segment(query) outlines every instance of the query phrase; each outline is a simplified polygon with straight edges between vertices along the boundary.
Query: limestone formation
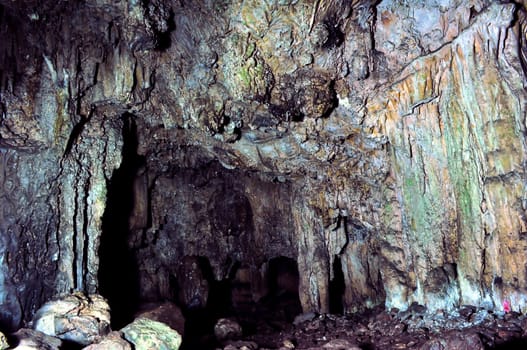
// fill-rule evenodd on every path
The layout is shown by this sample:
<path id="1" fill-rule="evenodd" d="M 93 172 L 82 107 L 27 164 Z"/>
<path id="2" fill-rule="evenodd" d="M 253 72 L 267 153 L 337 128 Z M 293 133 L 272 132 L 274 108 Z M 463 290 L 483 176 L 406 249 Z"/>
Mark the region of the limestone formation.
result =
<path id="1" fill-rule="evenodd" d="M 293 262 L 297 273 L 286 279 L 305 313 L 353 312 L 379 306 L 404 310 L 416 303 L 433 310 L 452 310 L 467 304 L 499 311 L 507 301 L 512 312 L 527 312 L 527 217 L 526 139 L 527 5 L 525 1 L 458 0 L 418 1 L 413 0 L 221 1 L 115 0 L 71 1 L 0 0 L 0 279 L 0 330 L 18 330 L 52 296 L 73 291 L 102 294 L 110 303 L 117 329 L 131 321 L 143 302 L 174 301 L 186 311 L 220 305 L 230 314 L 248 312 L 273 294 L 273 265 L 277 260 Z"/>

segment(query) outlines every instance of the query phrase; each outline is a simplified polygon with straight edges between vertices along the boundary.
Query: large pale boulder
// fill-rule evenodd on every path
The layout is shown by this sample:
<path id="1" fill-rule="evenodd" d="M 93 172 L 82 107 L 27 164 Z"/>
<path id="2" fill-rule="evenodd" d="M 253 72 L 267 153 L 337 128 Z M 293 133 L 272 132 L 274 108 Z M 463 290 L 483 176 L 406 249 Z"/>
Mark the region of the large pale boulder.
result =
<path id="1" fill-rule="evenodd" d="M 110 328 L 110 309 L 105 299 L 98 295 L 86 295 L 79 293 L 64 295 L 46 303 L 36 312 L 33 322 L 34 329 L 48 335 L 57 337 L 61 339 L 84 345 L 91 344 L 109 332 Z"/>

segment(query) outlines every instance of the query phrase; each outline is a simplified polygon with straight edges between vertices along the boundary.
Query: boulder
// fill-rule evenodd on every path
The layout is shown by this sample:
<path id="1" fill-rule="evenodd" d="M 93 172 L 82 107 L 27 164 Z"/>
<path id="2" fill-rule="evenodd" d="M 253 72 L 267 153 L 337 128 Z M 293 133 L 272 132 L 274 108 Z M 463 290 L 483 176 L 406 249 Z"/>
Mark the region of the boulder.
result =
<path id="1" fill-rule="evenodd" d="M 47 335 L 41 332 L 35 330 L 23 328 L 12 334 L 13 342 L 18 345 L 12 349 L 21 350 L 58 350 L 62 347 L 62 342 L 59 338 Z"/>
<path id="2" fill-rule="evenodd" d="M 117 331 L 114 331 L 110 333 L 99 342 L 88 346 L 82 349 L 84 350 L 132 350 L 132 347 L 130 343 L 123 339 L 121 333 Z"/>
<path id="3" fill-rule="evenodd" d="M 166 302 L 161 304 L 149 304 L 143 305 L 142 309 L 136 316 L 136 318 L 144 318 L 164 323 L 176 331 L 183 336 L 185 327 L 185 319 L 180 308 L 175 304 L 170 302 Z"/>
<path id="4" fill-rule="evenodd" d="M 32 323 L 34 329 L 48 335 L 57 337 L 64 340 L 84 345 L 88 345 L 98 340 L 109 332 L 110 328 L 110 309 L 106 300 L 101 295 L 85 295 L 81 293 L 72 293 L 74 294 L 63 295 L 43 305 L 36 313 Z"/>
<path id="5" fill-rule="evenodd" d="M 240 325 L 235 321 L 230 319 L 222 318 L 217 321 L 214 327 L 214 333 L 216 337 L 219 341 L 222 341 L 230 339 L 239 339 L 242 335 L 242 329 Z"/>
<path id="6" fill-rule="evenodd" d="M 141 350 L 154 349 L 159 350 L 177 350 L 181 344 L 182 338 L 180 334 L 175 330 L 171 328 L 164 323 L 144 318 L 137 318 L 130 324 L 126 326 L 121 330 L 126 340 L 133 344 L 135 350 Z"/>
<path id="7" fill-rule="evenodd" d="M 9 348 L 9 344 L 6 337 L 5 336 L 1 331 L 0 333 L 0 350 L 3 350 Z"/>

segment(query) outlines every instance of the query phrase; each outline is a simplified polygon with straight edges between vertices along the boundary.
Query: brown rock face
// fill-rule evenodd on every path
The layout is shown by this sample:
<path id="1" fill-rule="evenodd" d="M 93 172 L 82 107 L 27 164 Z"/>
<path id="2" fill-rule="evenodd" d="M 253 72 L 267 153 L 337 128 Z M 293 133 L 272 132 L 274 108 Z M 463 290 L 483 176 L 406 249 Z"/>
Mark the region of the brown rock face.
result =
<path id="1" fill-rule="evenodd" d="M 0 328 L 17 328 L 54 294 L 76 290 L 105 295 L 123 325 L 141 302 L 172 300 L 184 308 L 203 308 L 220 301 L 226 309 L 250 309 L 255 302 L 280 290 L 297 290 L 303 311 L 352 312 L 379 305 L 404 309 L 415 302 L 434 310 L 470 304 L 501 310 L 506 300 L 514 311 L 527 311 L 526 126 L 526 5 L 517 1 L 259 1 L 73 1 L 45 2 L 0 0 L 0 305 Z M 273 273 L 276 261 L 292 262 L 293 277 Z"/>

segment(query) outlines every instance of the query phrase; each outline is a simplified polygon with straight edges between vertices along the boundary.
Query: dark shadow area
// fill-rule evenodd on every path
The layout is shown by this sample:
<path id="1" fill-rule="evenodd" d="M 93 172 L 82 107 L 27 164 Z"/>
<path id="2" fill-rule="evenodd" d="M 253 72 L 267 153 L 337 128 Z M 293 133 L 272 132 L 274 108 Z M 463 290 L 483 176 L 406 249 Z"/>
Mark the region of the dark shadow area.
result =
<path id="1" fill-rule="evenodd" d="M 145 164 L 145 159 L 137 154 L 138 141 L 137 136 L 137 127 L 133 115 L 126 113 L 122 116 L 123 122 L 123 138 L 122 161 L 120 168 L 115 170 L 108 184 L 108 188 L 106 208 L 102 221 L 102 232 L 99 253 L 100 264 L 99 275 L 99 281 L 100 293 L 108 299 L 112 312 L 112 328 L 118 329 L 133 320 L 133 314 L 137 310 L 139 299 L 139 288 L 137 263 L 127 244 L 129 233 L 129 220 L 134 205 L 133 190 L 134 180 L 139 168 Z"/>
<path id="2" fill-rule="evenodd" d="M 186 307 L 182 306 L 182 310 L 185 317 L 185 332 L 182 344 L 180 350 L 205 349 L 214 349 L 218 344 L 214 336 L 214 327 L 215 323 L 219 318 L 232 316 L 231 291 L 231 276 L 219 281 L 215 280 L 213 272 L 209 260 L 205 257 L 199 257 L 199 266 L 204 278 L 209 282 L 209 290 L 206 307 Z"/>
<path id="3" fill-rule="evenodd" d="M 176 26 L 174 19 L 174 12 L 170 9 L 170 14 L 167 23 L 167 27 L 166 31 L 162 32 L 155 30 L 155 39 L 156 43 L 154 48 L 159 51 L 166 51 L 171 46 L 172 42 L 171 34 L 174 30 Z"/>
<path id="4" fill-rule="evenodd" d="M 269 260 L 268 265 L 267 277 L 268 295 L 264 297 L 260 303 L 260 307 L 266 315 L 266 319 L 276 322 L 284 322 L 291 323 L 298 314 L 302 313 L 302 309 L 299 297 L 299 274 L 297 264 L 295 260 L 284 256 L 280 256 Z"/>
<path id="5" fill-rule="evenodd" d="M 345 286 L 344 273 L 343 275 L 341 260 L 339 256 L 335 256 L 333 263 L 333 278 L 329 284 L 329 303 L 330 313 L 335 314 L 343 314 L 344 310 L 343 300 L 343 296 L 345 291 Z"/>
<path id="6" fill-rule="evenodd" d="M 527 349 L 527 339 L 525 338 L 519 338 L 521 339 L 516 339 L 497 345 L 494 347 L 486 347 L 486 349 L 491 350 L 489 349 L 498 350 L 523 350 Z"/>

